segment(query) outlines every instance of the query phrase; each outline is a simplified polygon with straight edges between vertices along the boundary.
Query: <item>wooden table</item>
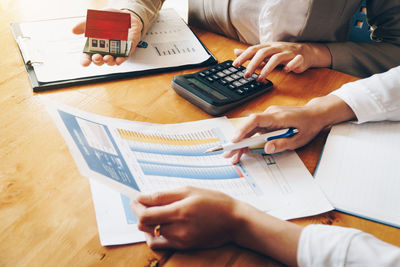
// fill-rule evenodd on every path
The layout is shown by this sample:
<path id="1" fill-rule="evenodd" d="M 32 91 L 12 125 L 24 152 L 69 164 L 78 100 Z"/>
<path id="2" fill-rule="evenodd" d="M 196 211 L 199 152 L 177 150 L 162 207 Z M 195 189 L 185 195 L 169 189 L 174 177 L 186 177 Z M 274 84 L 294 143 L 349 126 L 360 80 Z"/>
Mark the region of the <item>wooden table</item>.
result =
<path id="1" fill-rule="evenodd" d="M 9 29 L 9 23 L 22 21 L 78 15 L 83 15 L 87 8 L 101 8 L 106 1 L 3 0 L 0 4 L 1 59 L 0 64 L 0 119 L 1 123 L 0 170 L 0 266 L 157 266 L 206 266 L 244 266 L 277 265 L 277 263 L 261 255 L 234 245 L 229 245 L 216 249 L 185 252 L 163 251 L 159 252 L 150 250 L 144 243 L 124 246 L 104 247 L 100 245 L 88 180 L 80 175 L 64 141 L 45 109 L 37 94 L 33 93 L 18 49 Z M 57 101 L 97 114 L 131 120 L 159 123 L 175 123 L 210 118 L 210 116 L 177 95 L 170 86 L 171 79 L 175 74 L 190 73 L 195 69 L 177 72 L 74 87 L 42 93 Z M 357 78 L 326 69 L 314 69 L 300 75 L 283 73 L 277 69 L 269 77 L 275 84 L 275 90 L 225 114 L 231 118 L 244 116 L 265 110 L 269 105 L 303 105 L 311 98 L 324 95 L 346 83 Z M 295 220 L 298 224 L 320 223 L 354 227 L 373 234 L 382 240 L 400 246 L 400 230 L 338 212 L 330 212 L 319 216 Z M 233 49 L 244 45 L 217 35 L 200 30 L 195 30 L 199 37 L 220 61 L 234 58 Z M 314 172 L 327 132 L 323 132 L 311 143 L 297 152 L 311 173 Z"/>

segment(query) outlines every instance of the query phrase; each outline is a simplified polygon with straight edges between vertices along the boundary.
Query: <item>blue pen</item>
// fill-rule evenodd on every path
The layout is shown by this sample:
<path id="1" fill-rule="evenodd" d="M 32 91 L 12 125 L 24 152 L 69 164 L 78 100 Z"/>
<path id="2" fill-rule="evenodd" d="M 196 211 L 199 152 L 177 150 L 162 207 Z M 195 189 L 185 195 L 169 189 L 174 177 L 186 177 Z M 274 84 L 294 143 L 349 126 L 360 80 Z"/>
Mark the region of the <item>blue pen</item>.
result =
<path id="1" fill-rule="evenodd" d="M 205 153 L 210 153 L 220 151 L 229 151 L 243 148 L 262 144 L 268 141 L 280 138 L 287 138 L 292 136 L 298 133 L 298 129 L 292 127 L 290 128 L 282 129 L 280 130 L 267 133 L 250 137 L 242 140 L 236 143 L 231 143 L 223 144 L 213 148 L 207 149 Z"/>

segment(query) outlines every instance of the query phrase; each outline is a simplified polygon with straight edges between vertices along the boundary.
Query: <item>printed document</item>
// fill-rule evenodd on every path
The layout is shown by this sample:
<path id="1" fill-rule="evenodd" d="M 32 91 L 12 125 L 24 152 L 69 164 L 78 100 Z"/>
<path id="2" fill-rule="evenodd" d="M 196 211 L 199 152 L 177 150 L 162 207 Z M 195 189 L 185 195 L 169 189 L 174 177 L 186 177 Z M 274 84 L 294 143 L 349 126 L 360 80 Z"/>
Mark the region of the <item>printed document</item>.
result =
<path id="1" fill-rule="evenodd" d="M 101 66 L 91 65 L 87 67 L 80 66 L 80 59 L 86 39 L 83 35 L 76 35 L 72 33 L 72 27 L 86 18 L 80 17 L 20 23 L 21 37 L 17 40 L 23 53 L 24 57 L 32 61 L 37 78 L 39 82 L 47 82 L 69 80 L 79 78 L 92 77 L 105 75 L 158 69 L 195 64 L 199 64 L 207 60 L 210 56 L 192 31 L 173 9 L 163 9 L 156 20 L 143 39 L 148 44 L 148 48 L 136 48 L 133 55 L 125 62 L 119 66 L 109 66 L 105 64 Z"/>
<path id="2" fill-rule="evenodd" d="M 155 124 L 129 121 L 98 116 L 46 100 L 49 112 L 67 143 L 80 172 L 90 180 L 101 242 L 104 246 L 144 241 L 143 236 L 136 227 L 137 221 L 129 206 L 130 200 L 138 191 L 147 193 L 166 190 L 188 185 L 221 191 L 235 198 L 246 202 L 279 218 L 288 219 L 313 215 L 332 210 L 331 206 L 295 152 L 263 156 L 256 154 L 245 155 L 239 164 L 233 165 L 230 160 L 222 157 L 221 152 L 208 154 L 204 153 L 207 149 L 223 143 L 229 142 L 235 129 L 226 117 L 176 124 Z"/>
<path id="3" fill-rule="evenodd" d="M 358 216 L 373 220 L 400 228 L 400 162 L 399 158 L 400 146 L 400 122 L 377 122 L 375 123 L 367 123 L 359 125 L 351 123 L 341 124 L 333 127 L 329 135 L 315 176 L 316 180 L 334 207 L 339 210 Z"/>

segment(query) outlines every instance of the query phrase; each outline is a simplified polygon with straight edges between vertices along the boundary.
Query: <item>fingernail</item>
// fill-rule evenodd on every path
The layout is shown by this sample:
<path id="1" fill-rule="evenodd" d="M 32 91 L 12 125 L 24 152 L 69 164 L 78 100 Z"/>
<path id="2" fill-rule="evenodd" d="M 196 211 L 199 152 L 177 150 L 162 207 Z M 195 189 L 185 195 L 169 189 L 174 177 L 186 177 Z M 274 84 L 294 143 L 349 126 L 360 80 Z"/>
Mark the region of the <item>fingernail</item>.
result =
<path id="1" fill-rule="evenodd" d="M 239 161 L 238 156 L 238 154 L 237 154 L 232 158 L 232 162 L 231 160 L 232 164 L 236 165 Z"/>
<path id="2" fill-rule="evenodd" d="M 246 70 L 244 74 L 245 79 L 246 78 L 249 78 L 251 76 L 250 72 Z"/>
<path id="3" fill-rule="evenodd" d="M 267 144 L 266 151 L 267 154 L 273 154 L 275 151 L 275 145 L 273 144 Z"/>

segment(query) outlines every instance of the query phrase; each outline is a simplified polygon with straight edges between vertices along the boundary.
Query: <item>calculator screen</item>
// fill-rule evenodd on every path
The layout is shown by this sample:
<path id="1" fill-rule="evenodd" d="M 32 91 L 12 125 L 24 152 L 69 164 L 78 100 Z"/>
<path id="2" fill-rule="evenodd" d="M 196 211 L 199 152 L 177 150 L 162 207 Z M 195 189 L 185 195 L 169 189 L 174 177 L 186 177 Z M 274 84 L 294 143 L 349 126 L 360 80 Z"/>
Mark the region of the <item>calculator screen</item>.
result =
<path id="1" fill-rule="evenodd" d="M 198 80 L 193 78 L 188 78 L 187 80 L 192 83 L 196 86 L 208 93 L 211 94 L 220 100 L 225 100 L 228 98 L 211 88 L 206 85 Z"/>

